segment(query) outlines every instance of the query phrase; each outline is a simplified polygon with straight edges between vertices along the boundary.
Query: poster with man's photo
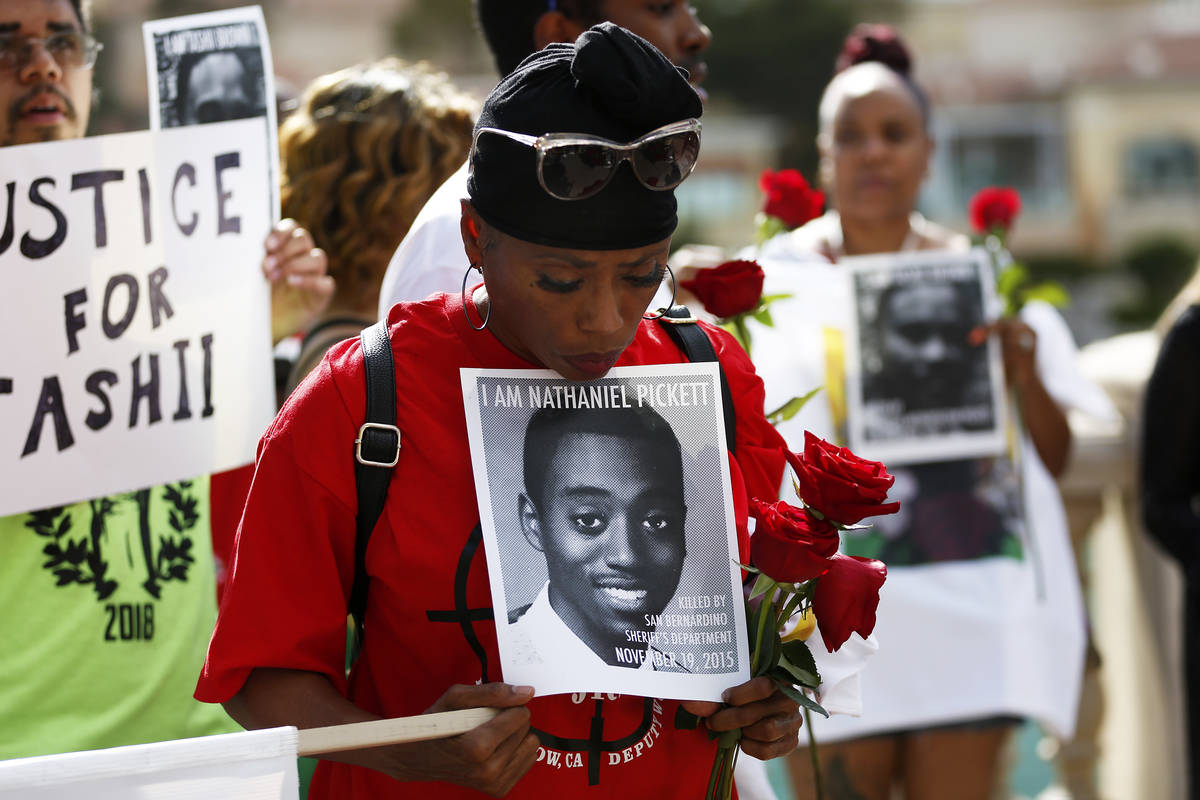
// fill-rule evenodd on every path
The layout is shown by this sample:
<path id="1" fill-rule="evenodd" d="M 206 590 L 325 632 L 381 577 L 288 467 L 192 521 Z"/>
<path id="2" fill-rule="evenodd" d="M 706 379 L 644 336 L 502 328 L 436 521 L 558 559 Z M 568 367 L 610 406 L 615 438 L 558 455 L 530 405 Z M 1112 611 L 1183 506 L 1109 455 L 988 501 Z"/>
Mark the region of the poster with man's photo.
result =
<path id="1" fill-rule="evenodd" d="M 151 21 L 142 24 L 147 67 L 150 129 L 172 128 L 251 118 L 263 118 L 269 158 L 262 168 L 268 171 L 272 193 L 272 219 L 279 219 L 277 122 L 273 63 L 263 14 L 259 6 L 246 7 Z"/>
<path id="2" fill-rule="evenodd" d="M 585 383 L 567 381 L 547 370 L 461 370 L 470 444 L 504 681 L 534 686 L 538 693 L 605 692 L 680 699 L 719 700 L 722 690 L 749 679 L 748 648 L 718 368 L 710 363 L 613 368 L 605 378 Z"/>
<path id="3" fill-rule="evenodd" d="M 852 284 L 853 308 L 846 336 L 846 364 L 849 446 L 862 456 L 884 461 L 890 465 L 1002 454 L 1006 446 L 1005 393 L 1000 349 L 994 337 L 978 340 L 971 333 L 991 320 L 996 303 L 994 277 L 985 251 L 975 250 L 966 253 L 923 252 L 849 258 L 842 261 Z"/>

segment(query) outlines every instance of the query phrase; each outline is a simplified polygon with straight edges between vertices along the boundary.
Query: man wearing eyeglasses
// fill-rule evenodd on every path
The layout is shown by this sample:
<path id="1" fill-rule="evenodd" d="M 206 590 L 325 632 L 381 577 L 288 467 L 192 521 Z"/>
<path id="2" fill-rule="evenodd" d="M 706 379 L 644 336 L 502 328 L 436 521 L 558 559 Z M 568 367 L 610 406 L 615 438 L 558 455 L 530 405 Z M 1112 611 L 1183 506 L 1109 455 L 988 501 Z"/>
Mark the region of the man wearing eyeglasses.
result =
<path id="1" fill-rule="evenodd" d="M 47 2 L 40 0 L 6 0 L 0 7 L 0 146 L 83 137 L 90 113 L 92 86 L 92 67 L 102 46 L 82 28 L 82 0 Z"/>
<path id="2" fill-rule="evenodd" d="M 217 706 L 196 702 L 191 696 L 216 614 L 214 564 L 211 547 L 212 510 L 227 511 L 209 500 L 221 495 L 208 476 L 0 519 L 0 759 L 91 749 L 236 731 L 238 727 Z M 91 109 L 94 64 L 102 46 L 89 34 L 88 0 L 0 0 L 0 147 L 83 137 Z M 273 323 L 288 308 L 272 292 Z M 47 358 L 63 357 L 46 343 Z M 30 343 L 6 342 L 7 347 L 30 347 Z M 0 300 L 19 302 L 0 289 Z"/>
<path id="3" fill-rule="evenodd" d="M 509 75 L 525 57 L 553 42 L 573 42 L 588 26 L 610 20 L 649 41 L 676 65 L 685 69 L 693 85 L 698 85 L 708 73 L 702 56 L 711 41 L 711 32 L 700 21 L 688 0 L 474 0 L 476 15 L 501 77 Z M 384 276 L 380 296 L 379 314 L 383 318 L 396 302 L 421 299 L 437 291 L 459 292 L 468 265 L 460 234 L 461 200 L 467 196 L 468 167 L 465 163 L 427 202 L 399 246 Z"/>

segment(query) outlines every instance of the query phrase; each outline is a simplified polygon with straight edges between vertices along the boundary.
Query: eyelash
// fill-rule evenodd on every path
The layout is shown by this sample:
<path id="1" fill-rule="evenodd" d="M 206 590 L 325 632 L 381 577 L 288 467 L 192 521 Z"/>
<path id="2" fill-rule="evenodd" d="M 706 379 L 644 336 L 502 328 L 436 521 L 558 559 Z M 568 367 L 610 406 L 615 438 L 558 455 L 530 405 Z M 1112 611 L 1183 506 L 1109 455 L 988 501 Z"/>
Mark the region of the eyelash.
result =
<path id="1" fill-rule="evenodd" d="M 656 262 L 651 273 L 644 276 L 628 276 L 626 279 L 630 284 L 638 288 L 645 288 L 659 284 L 662 280 L 666 271 L 666 265 Z"/>
<path id="2" fill-rule="evenodd" d="M 568 282 L 562 282 L 554 280 L 546 275 L 539 275 L 537 282 L 538 287 L 546 291 L 563 294 L 573 292 L 583 284 L 581 279 Z"/>
<path id="3" fill-rule="evenodd" d="M 582 279 L 566 282 L 557 281 L 543 274 L 538 276 L 537 286 L 546 291 L 563 294 L 572 292 L 578 289 L 583 283 Z M 628 276 L 624 279 L 635 288 L 646 288 L 659 284 L 666 272 L 666 266 L 656 262 L 651 273 L 643 276 Z"/>

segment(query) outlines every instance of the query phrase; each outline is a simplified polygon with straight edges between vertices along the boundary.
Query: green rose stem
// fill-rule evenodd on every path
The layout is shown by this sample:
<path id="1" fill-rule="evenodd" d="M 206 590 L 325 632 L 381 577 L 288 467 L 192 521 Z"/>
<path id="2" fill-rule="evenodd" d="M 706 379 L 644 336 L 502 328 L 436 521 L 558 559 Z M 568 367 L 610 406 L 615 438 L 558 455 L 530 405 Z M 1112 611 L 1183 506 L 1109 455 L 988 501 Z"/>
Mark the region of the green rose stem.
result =
<path id="1" fill-rule="evenodd" d="M 748 614 L 752 617 L 756 612 L 758 617 L 753 644 L 751 660 L 751 676 L 758 677 L 771 671 L 772 667 L 765 662 L 767 651 L 765 643 L 767 636 L 777 637 L 783 625 L 803 602 L 807 591 L 798 591 L 796 586 L 790 591 L 772 581 L 760 600 L 766 607 L 752 611 L 747 603 Z M 735 729 L 718 735 L 718 748 L 705 795 L 705 800 L 720 800 L 731 797 L 734 769 L 737 763 L 741 729 Z M 818 757 L 817 745 L 812 728 L 810 710 L 806 705 L 804 713 L 814 774 L 814 786 L 818 800 L 823 800 L 824 796 Z M 783 602 L 776 603 L 776 596 L 781 593 Z M 773 651 L 781 647 L 777 642 Z"/>
<path id="2" fill-rule="evenodd" d="M 815 792 L 817 800 L 823 800 L 824 796 L 822 778 L 816 739 L 813 731 L 811 713 L 806 706 L 803 711 L 805 725 L 809 742 L 809 750 L 813 773 L 813 777 Z"/>
<path id="3" fill-rule="evenodd" d="M 751 338 L 749 330 L 746 324 L 746 314 L 739 314 L 732 317 L 730 321 L 733 327 L 733 334 L 747 354 L 750 354 Z"/>
<path id="4" fill-rule="evenodd" d="M 752 677 L 757 677 L 760 673 L 760 660 L 764 652 L 763 643 L 764 636 L 766 629 L 766 622 L 769 615 L 774 622 L 775 618 L 774 612 L 771 609 L 759 614 L 759 622 L 755 638 L 755 644 L 751 667 L 751 673 Z M 768 601 L 765 596 L 761 602 L 767 603 Z"/>

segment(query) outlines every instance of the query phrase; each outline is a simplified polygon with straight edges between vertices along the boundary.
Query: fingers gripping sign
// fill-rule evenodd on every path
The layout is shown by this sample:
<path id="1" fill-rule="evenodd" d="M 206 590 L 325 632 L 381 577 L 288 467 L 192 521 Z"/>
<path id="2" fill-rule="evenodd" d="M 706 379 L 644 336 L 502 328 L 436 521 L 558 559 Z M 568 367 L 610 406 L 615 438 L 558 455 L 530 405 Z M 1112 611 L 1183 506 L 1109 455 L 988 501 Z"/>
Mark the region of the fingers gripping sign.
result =
<path id="1" fill-rule="evenodd" d="M 530 727 L 530 714 L 526 706 L 534 693 L 532 688 L 498 683 L 489 683 L 478 686 L 453 685 L 425 713 L 482 707 L 503 709 L 496 717 L 466 733 L 449 738 L 393 747 L 389 775 L 405 781 L 444 781 L 464 786 L 497 797 L 503 796 L 533 767 L 539 742 Z"/>
<path id="2" fill-rule="evenodd" d="M 1000 342 L 1006 381 L 1010 385 L 1021 387 L 1036 374 L 1037 334 L 1032 328 L 1018 317 L 1004 317 L 987 326 L 981 326 L 970 333 L 970 345 L 980 345 L 990 335 L 995 335 Z"/>
<path id="3" fill-rule="evenodd" d="M 309 326 L 328 305 L 333 295 L 335 284 L 334 279 L 327 274 L 328 260 L 325 251 L 317 247 L 310 233 L 291 219 L 284 219 L 276 225 L 264 242 L 264 256 L 261 268 L 271 287 L 272 337 L 276 342 Z"/>

